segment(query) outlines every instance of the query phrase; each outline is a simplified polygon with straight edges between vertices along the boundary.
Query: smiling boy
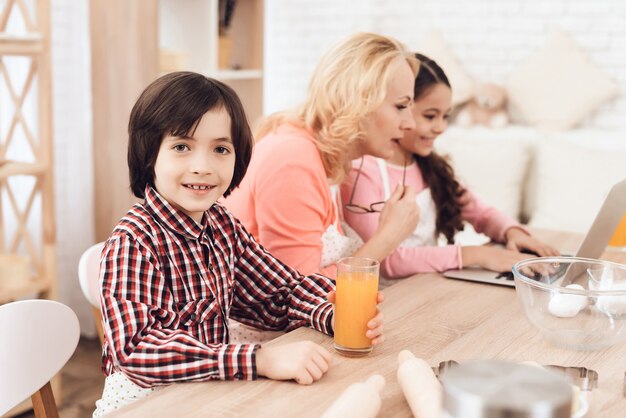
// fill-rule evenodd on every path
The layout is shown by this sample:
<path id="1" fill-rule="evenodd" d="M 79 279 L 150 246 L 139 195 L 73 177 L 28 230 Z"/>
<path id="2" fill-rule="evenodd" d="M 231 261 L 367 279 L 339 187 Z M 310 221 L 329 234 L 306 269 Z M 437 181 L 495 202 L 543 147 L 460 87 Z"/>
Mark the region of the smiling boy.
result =
<path id="1" fill-rule="evenodd" d="M 321 275 L 303 276 L 268 253 L 216 199 L 229 194 L 241 181 L 249 163 L 253 141 L 241 103 L 232 89 L 222 83 L 195 73 L 181 72 L 164 75 L 145 89 L 132 110 L 129 125 L 128 160 L 132 192 L 145 202 L 135 205 L 117 225 L 103 250 L 100 271 L 102 312 L 105 338 L 103 349 L 103 370 L 107 376 L 102 399 L 96 402 L 96 417 L 146 396 L 157 387 L 177 382 L 238 379 L 249 380 L 262 376 L 279 380 L 292 379 L 301 384 L 309 384 L 321 378 L 330 365 L 331 355 L 326 349 L 309 341 L 266 347 L 256 344 L 230 344 L 228 324 L 229 317 L 251 326 L 268 330 L 290 330 L 306 325 L 327 334 L 332 334 L 333 307 L 326 299 L 334 289 L 334 281 Z M 370 334 L 380 338 L 382 334 L 382 318 L 378 316 Z"/>

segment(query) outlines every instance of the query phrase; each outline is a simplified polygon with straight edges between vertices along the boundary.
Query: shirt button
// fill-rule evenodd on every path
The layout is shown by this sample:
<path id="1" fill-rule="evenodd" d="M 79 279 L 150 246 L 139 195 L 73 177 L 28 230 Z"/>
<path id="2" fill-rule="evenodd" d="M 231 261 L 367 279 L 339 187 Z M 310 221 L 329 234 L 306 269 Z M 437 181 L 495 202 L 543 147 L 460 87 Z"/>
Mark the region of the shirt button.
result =
<path id="1" fill-rule="evenodd" d="M 193 321 L 195 321 L 197 317 L 198 316 L 194 313 L 193 312 L 190 316 L 190 320 Z"/>
<path id="2" fill-rule="evenodd" d="M 213 265 L 209 265 L 209 270 L 211 271 L 215 270 L 214 269 Z"/>
<path id="3" fill-rule="evenodd" d="M 239 371 L 238 371 L 234 374 L 234 378 L 238 380 L 242 379 L 243 378 L 243 374 Z"/>

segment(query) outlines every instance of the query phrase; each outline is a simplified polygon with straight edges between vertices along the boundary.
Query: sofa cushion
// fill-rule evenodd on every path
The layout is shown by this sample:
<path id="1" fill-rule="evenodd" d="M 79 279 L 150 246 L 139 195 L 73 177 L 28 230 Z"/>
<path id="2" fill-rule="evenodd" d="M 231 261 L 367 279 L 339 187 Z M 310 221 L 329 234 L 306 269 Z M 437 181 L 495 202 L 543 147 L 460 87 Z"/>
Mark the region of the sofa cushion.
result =
<path id="1" fill-rule="evenodd" d="M 436 148 L 440 154 L 449 156 L 458 178 L 482 200 L 514 218 L 519 219 L 525 180 L 533 143 L 538 133 L 534 129 L 510 126 L 502 129 L 491 129 L 483 127 L 463 128 L 450 127 L 437 141 Z"/>
<path id="2" fill-rule="evenodd" d="M 519 115 L 524 122 L 541 129 L 552 131 L 570 129 L 581 123 L 601 105 L 616 95 L 618 91 L 616 84 L 600 69 L 590 62 L 588 58 L 568 35 L 558 30 L 553 30 L 544 45 L 515 70 L 506 85 L 512 115 Z"/>
<path id="3" fill-rule="evenodd" d="M 583 233 L 587 232 L 611 187 L 616 183 L 626 177 L 626 143 L 616 135 L 612 136 L 602 131 L 581 130 L 560 134 L 554 134 L 537 143 L 535 164 L 536 176 L 533 214 L 529 224 L 534 227 L 545 228 Z"/>

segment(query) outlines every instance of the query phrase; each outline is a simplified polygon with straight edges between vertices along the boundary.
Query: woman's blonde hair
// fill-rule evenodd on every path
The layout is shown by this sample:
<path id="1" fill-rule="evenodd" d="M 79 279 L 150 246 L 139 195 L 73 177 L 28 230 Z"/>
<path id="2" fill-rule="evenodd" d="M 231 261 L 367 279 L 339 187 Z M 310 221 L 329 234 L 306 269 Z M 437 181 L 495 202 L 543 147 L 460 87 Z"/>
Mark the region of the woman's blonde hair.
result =
<path id="1" fill-rule="evenodd" d="M 286 122 L 310 130 L 314 136 L 328 177 L 334 182 L 340 182 L 346 174 L 346 158 L 348 150 L 354 142 L 364 137 L 362 122 L 382 104 L 386 96 L 389 82 L 397 67 L 394 62 L 400 58 L 409 63 L 415 75 L 418 69 L 418 62 L 401 43 L 392 38 L 372 33 L 356 33 L 343 40 L 328 51 L 320 60 L 310 80 L 306 100 L 297 110 L 274 114 L 263 121 L 256 133 L 256 138 L 261 138 L 281 124 Z"/>

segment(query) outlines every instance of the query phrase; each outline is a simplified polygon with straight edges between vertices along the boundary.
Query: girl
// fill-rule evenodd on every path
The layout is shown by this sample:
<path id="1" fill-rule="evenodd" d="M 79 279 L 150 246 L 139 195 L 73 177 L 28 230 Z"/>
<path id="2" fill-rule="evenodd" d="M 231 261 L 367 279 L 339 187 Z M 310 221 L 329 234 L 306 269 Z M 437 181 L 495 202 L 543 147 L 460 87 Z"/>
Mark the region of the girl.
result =
<path id="1" fill-rule="evenodd" d="M 381 265 L 381 270 L 386 277 L 393 278 L 403 277 L 422 272 L 443 271 L 469 265 L 476 265 L 495 271 L 508 271 L 516 261 L 528 258 L 528 254 L 519 254 L 520 250 L 530 250 L 542 256 L 559 255 L 555 249 L 535 239 L 515 221 L 481 201 L 455 179 L 454 172 L 446 160 L 433 151 L 435 139 L 447 129 L 451 103 L 451 86 L 443 70 L 432 60 L 420 54 L 415 55 L 421 63 L 420 70 L 415 80 L 413 114 L 416 126 L 397 141 L 398 148 L 391 158 L 384 159 L 366 157 L 356 164 L 347 180 L 342 186 L 342 197 L 352 205 L 345 214 L 347 223 L 366 240 L 377 231 L 381 216 L 376 210 L 380 203 L 388 199 L 391 190 L 399 184 L 414 188 L 418 192 L 416 201 L 420 209 L 420 222 L 412 233 Z M 463 220 L 471 223 L 478 232 L 483 232 L 495 241 L 506 242 L 506 249 L 487 246 L 454 246 L 454 234 L 463 229 Z M 441 235 L 449 242 L 447 246 L 437 246 L 437 239 Z"/>
<path id="2" fill-rule="evenodd" d="M 165 75 L 148 86 L 137 101 L 130 115 L 128 159 L 132 192 L 144 203 L 135 205 L 119 223 L 106 243 L 101 258 L 100 280 L 105 342 L 103 348 L 103 370 L 107 376 L 103 395 L 93 416 L 100 416 L 111 410 L 145 396 L 156 387 L 172 383 L 216 379 L 255 379 L 258 375 L 280 380 L 294 379 L 301 384 L 309 384 L 321 378 L 328 369 L 332 355 L 323 348 L 309 341 L 264 348 L 257 344 L 231 344 L 227 322 L 229 316 L 254 327 L 277 330 L 289 330 L 303 326 L 310 326 L 327 334 L 332 334 L 333 307 L 326 298 L 333 300 L 334 281 L 321 275 L 304 276 L 279 261 L 262 248 L 231 214 L 215 202 L 232 191 L 243 178 L 249 162 L 253 141 L 241 103 L 232 89 L 219 82 L 194 73 L 181 72 Z M 382 342 L 382 318 L 380 314 L 371 321 L 367 335 L 375 345 Z"/>

